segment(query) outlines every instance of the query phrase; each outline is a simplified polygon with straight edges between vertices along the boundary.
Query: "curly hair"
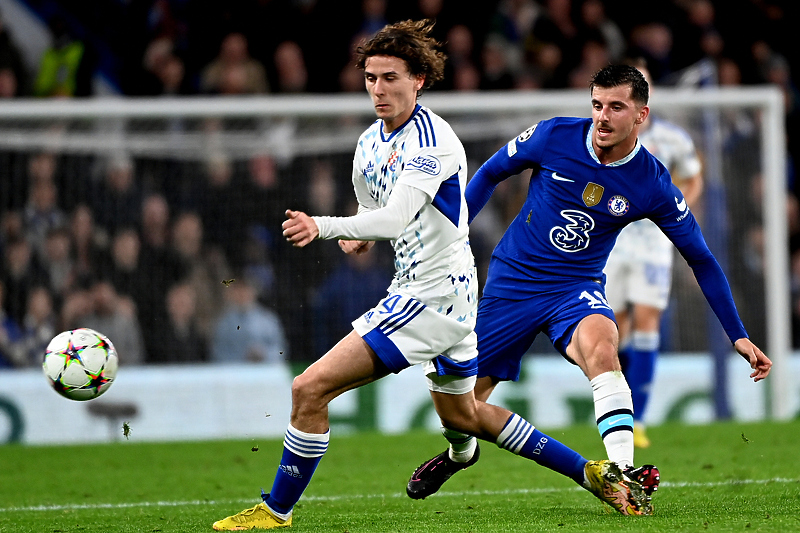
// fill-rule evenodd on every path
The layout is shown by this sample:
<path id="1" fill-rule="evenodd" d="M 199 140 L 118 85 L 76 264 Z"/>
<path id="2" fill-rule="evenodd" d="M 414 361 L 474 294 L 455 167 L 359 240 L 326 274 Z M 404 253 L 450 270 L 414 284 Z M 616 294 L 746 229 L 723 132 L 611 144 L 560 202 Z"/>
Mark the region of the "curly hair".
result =
<path id="1" fill-rule="evenodd" d="M 386 26 L 356 49 L 357 60 L 356 67 L 364 71 L 368 58 L 373 56 L 382 55 L 396 57 L 405 61 L 411 74 L 415 76 L 424 76 L 424 83 L 422 89 L 430 88 L 434 83 L 443 79 L 444 75 L 445 54 L 438 49 L 442 44 L 429 35 L 436 21 L 426 19 L 417 21 L 407 20 Z"/>
<path id="2" fill-rule="evenodd" d="M 616 65 L 609 65 L 596 72 L 592 78 L 590 86 L 590 92 L 596 87 L 610 88 L 625 85 L 630 85 L 632 99 L 640 105 L 647 105 L 649 98 L 649 85 L 641 72 L 636 67 L 629 65 L 620 64 Z"/>

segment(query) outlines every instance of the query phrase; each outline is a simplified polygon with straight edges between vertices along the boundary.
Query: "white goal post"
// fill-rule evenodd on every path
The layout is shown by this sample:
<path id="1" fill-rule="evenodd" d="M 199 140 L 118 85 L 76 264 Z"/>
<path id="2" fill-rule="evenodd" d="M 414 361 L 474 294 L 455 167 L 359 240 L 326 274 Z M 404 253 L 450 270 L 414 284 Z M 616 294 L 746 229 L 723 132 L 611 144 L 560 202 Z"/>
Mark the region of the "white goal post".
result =
<path id="1" fill-rule="evenodd" d="M 108 156 L 121 152 L 131 156 L 166 157 L 187 161 L 201 161 L 212 150 L 220 150 L 235 158 L 266 150 L 286 160 L 314 154 L 352 154 L 358 135 L 375 116 L 366 93 L 352 94 L 247 97 L 125 98 L 105 98 L 62 100 L 11 100 L 0 102 L 0 151 L 47 151 Z M 747 110 L 760 140 L 758 164 L 763 181 L 762 212 L 763 236 L 765 351 L 776 364 L 767 382 L 770 389 L 770 415 L 777 420 L 792 417 L 788 366 L 791 349 L 789 266 L 786 211 L 786 142 L 783 95 L 776 87 L 763 87 L 680 89 L 659 87 L 652 97 L 651 108 L 658 113 L 696 123 L 702 113 L 718 114 L 728 110 Z M 419 101 L 450 121 L 470 152 L 469 144 L 486 140 L 487 144 L 510 139 L 539 119 L 559 115 L 588 116 L 590 111 L 588 90 L 473 93 L 425 93 Z M 178 132 L 168 127 L 130 127 L 134 123 L 204 120 L 248 121 L 248 126 L 231 130 L 221 128 L 210 134 L 205 128 L 185 128 Z M 713 141 L 717 133 L 713 121 L 696 130 Z M 55 123 L 79 123 L 81 127 L 51 127 Z M 707 152 L 715 150 L 707 145 L 701 148 Z M 725 180 L 725 175 L 710 178 Z"/>

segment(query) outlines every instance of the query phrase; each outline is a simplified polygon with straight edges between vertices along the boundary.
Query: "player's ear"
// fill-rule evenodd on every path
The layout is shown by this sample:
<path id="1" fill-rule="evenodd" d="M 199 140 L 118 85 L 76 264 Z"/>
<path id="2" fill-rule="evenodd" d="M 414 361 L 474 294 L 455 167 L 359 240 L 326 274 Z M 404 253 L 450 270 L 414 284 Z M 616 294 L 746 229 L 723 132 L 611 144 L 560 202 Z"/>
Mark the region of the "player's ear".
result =
<path id="1" fill-rule="evenodd" d="M 642 124 L 646 119 L 649 115 L 649 107 L 646 105 L 641 107 L 639 111 L 638 116 L 635 120 L 636 125 L 637 124 Z"/>
<path id="2" fill-rule="evenodd" d="M 426 78 L 424 74 L 420 74 L 416 76 L 416 80 L 415 87 L 416 91 L 420 91 L 423 87 L 425 83 Z"/>

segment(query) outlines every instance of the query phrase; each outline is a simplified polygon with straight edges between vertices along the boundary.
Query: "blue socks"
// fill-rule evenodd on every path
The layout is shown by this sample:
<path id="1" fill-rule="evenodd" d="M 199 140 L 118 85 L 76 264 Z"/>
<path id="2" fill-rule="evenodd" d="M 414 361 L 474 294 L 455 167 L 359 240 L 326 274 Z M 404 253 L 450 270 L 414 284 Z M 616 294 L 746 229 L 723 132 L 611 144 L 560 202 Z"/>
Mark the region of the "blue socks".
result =
<path id="1" fill-rule="evenodd" d="M 588 461 L 579 454 L 558 441 L 535 429 L 532 425 L 517 414 L 512 414 L 497 439 L 497 445 L 513 453 L 532 460 L 545 467 L 571 478 L 582 486 L 584 482 L 584 466 Z"/>
<path id="2" fill-rule="evenodd" d="M 269 494 L 262 493 L 262 497 L 271 510 L 280 518 L 286 519 L 308 485 L 314 473 L 319 462 L 326 451 L 328 446 L 330 430 L 323 434 L 313 434 L 303 432 L 289 425 L 285 435 L 283 455 L 271 490 Z"/>
<path id="3" fill-rule="evenodd" d="M 659 333 L 639 332 L 632 333 L 630 345 L 625 356 L 627 360 L 624 370 L 625 377 L 631 389 L 633 402 L 634 416 L 637 422 L 642 420 L 648 403 L 660 341 Z"/>

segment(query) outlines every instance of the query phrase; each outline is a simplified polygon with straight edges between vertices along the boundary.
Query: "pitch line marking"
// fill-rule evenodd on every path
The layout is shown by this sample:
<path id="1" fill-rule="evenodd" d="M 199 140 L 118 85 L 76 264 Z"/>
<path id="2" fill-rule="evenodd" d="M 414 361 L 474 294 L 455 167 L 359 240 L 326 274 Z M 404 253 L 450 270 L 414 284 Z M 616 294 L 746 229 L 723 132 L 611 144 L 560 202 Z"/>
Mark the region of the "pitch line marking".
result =
<path id="1" fill-rule="evenodd" d="M 154 507 L 202 506 L 215 505 L 242 504 L 252 503 L 253 499 L 232 499 L 230 500 L 200 500 L 116 503 L 47 505 L 16 507 L 0 507 L 0 513 L 13 512 L 58 511 L 72 510 L 115 509 Z M 752 485 L 774 483 L 799 483 L 800 479 L 782 478 L 774 478 L 759 480 L 738 480 L 714 482 L 661 482 L 659 488 L 710 488 L 723 486 Z M 515 495 L 551 493 L 586 490 L 576 486 L 569 488 L 548 488 L 514 489 L 498 491 L 462 491 L 456 492 L 440 491 L 433 497 L 455 497 L 489 495 Z M 300 501 L 311 502 L 321 502 L 366 499 L 401 498 L 407 498 L 406 493 L 347 495 L 329 496 L 303 496 Z"/>

